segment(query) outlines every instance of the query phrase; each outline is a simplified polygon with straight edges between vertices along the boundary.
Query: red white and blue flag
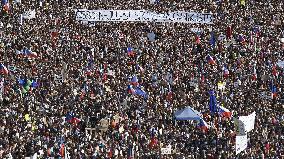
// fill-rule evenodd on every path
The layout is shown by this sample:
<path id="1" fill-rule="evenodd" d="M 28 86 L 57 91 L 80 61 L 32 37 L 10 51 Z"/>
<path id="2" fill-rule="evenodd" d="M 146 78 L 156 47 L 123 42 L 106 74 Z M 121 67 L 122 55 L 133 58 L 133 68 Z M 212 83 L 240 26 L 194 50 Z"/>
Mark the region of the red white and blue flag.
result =
<path id="1" fill-rule="evenodd" d="M 230 112 L 227 108 L 220 106 L 218 106 L 218 113 L 223 117 L 231 118 L 232 114 L 232 112 Z"/>
<path id="2" fill-rule="evenodd" d="M 198 126 L 201 130 L 206 131 L 208 131 L 209 127 L 209 125 L 201 118 Z"/>
<path id="3" fill-rule="evenodd" d="M 216 63 L 212 56 L 211 55 L 207 55 L 206 59 L 208 63 L 213 65 L 216 64 Z"/>
<path id="4" fill-rule="evenodd" d="M 5 68 L 7 67 L 2 64 L 0 64 L 0 73 L 5 74 L 3 75 L 7 75 L 9 72 L 7 68 Z"/>

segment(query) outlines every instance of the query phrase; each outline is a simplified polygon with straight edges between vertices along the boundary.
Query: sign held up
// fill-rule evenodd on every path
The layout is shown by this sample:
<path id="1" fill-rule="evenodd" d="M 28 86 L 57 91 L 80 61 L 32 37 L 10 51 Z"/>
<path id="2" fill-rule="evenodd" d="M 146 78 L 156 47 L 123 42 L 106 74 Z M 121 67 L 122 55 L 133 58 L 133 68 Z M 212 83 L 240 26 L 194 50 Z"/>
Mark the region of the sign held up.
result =
<path id="1" fill-rule="evenodd" d="M 213 24 L 213 15 L 210 13 L 200 13 L 192 12 L 178 11 L 166 13 L 157 13 L 145 10 L 97 10 L 77 9 L 79 10 L 75 10 L 76 16 L 76 20 L 81 21 L 123 21 L 144 22 L 172 22 L 191 23 L 212 24 Z"/>

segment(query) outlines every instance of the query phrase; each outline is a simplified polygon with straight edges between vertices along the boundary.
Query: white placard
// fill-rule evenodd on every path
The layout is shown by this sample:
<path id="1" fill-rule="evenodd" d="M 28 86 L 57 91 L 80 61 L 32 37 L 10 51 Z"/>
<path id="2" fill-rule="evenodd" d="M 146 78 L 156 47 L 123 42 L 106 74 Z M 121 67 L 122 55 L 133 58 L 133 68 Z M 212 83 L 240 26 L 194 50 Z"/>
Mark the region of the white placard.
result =
<path id="1" fill-rule="evenodd" d="M 263 99 L 272 100 L 272 98 L 271 94 L 267 95 L 269 94 L 265 92 L 261 92 L 259 95 L 259 97 Z M 271 92 L 270 91 L 270 93 L 271 93 Z"/>
<path id="2" fill-rule="evenodd" d="M 279 67 L 284 68 L 284 61 L 278 61 L 277 64 Z"/>
<path id="3" fill-rule="evenodd" d="M 236 155 L 239 154 L 239 153 L 247 148 L 247 141 L 248 143 L 247 137 L 247 133 L 246 135 L 238 136 L 236 136 Z"/>
<path id="4" fill-rule="evenodd" d="M 254 111 L 253 113 L 247 116 L 240 116 L 239 119 L 240 120 L 244 123 L 245 131 L 248 132 L 249 132 L 254 129 L 255 120 L 256 114 Z"/>
<path id="5" fill-rule="evenodd" d="M 54 75 L 54 80 L 56 84 L 61 84 L 63 81 L 63 79 L 62 75 Z"/>
<path id="6" fill-rule="evenodd" d="M 22 16 L 22 18 L 27 19 L 32 19 L 36 17 L 36 13 L 35 10 L 28 10 L 30 11 L 26 11 Z"/>
<path id="7" fill-rule="evenodd" d="M 200 13 L 192 12 L 178 11 L 166 13 L 157 13 L 145 10 L 97 10 L 77 9 L 79 10 L 75 10 L 76 16 L 76 20 L 81 21 L 129 21 L 148 22 L 148 21 L 155 22 L 173 22 L 192 23 L 213 24 L 213 15 L 210 13 Z"/>
<path id="8" fill-rule="evenodd" d="M 202 33 L 204 30 L 201 28 L 191 28 L 190 30 L 195 33 Z"/>
<path id="9" fill-rule="evenodd" d="M 161 153 L 162 155 L 167 154 L 171 154 L 171 148 L 161 148 Z"/>

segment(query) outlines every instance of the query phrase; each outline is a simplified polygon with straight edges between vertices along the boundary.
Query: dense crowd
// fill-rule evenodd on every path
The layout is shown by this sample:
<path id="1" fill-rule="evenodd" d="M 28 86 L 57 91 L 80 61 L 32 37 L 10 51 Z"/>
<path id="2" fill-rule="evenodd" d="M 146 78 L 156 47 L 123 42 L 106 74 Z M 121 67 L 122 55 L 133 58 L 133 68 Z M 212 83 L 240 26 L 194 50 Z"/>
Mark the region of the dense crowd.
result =
<path id="1" fill-rule="evenodd" d="M 64 158 L 201 158 L 267 158 L 279 159 L 284 157 L 284 70 L 277 63 L 284 60 L 284 43 L 280 39 L 284 37 L 284 10 L 283 1 L 271 0 L 240 0 L 180 0 L 168 1 L 158 0 L 154 1 L 142 0 L 131 1 L 119 0 L 58 0 L 18 1 L 9 2 L 9 10 L 2 6 L 0 27 L 1 96 L 0 137 L 0 158 L 21 158 L 33 156 L 40 158 L 59 157 Z M 148 10 L 157 12 L 182 11 L 192 11 L 200 13 L 213 13 L 214 24 L 163 23 L 149 22 L 96 22 L 91 25 L 75 20 L 75 9 L 111 9 Z M 231 111 L 236 117 L 256 112 L 255 128 L 248 135 L 248 147 L 238 155 L 235 154 L 235 128 L 233 120 L 210 114 L 208 105 L 209 97 L 208 90 L 215 90 L 218 102 Z M 175 120 L 173 113 L 189 105 L 202 113 L 205 121 L 210 125 L 209 131 L 202 131 L 196 122 Z M 129 93 L 128 87 L 133 77 L 137 77 L 140 88 L 147 93 L 147 98 Z M 36 10 L 36 18 L 19 20 L 20 15 L 27 10 Z M 172 155 L 162 155 L 160 149 L 169 146 L 172 150 Z M 217 89 L 219 81 L 226 84 L 224 90 Z M 271 97 L 271 85 L 276 88 L 275 95 Z M 215 64 L 208 63 L 208 54 L 214 60 Z M 224 75 L 224 68 L 228 69 L 229 74 Z M 149 34 L 156 36 L 149 41 Z M 192 28 L 200 28 L 197 33 Z M 133 49 L 129 54 L 129 48 Z M 107 121 L 103 125 L 101 121 Z"/>

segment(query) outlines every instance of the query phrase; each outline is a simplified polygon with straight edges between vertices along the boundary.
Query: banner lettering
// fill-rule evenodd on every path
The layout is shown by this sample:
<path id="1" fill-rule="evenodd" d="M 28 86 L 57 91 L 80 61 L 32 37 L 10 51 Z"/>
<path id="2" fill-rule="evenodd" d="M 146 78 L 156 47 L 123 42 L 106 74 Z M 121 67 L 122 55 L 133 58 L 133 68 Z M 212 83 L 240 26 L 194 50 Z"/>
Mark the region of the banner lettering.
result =
<path id="1" fill-rule="evenodd" d="M 213 15 L 210 13 L 202 13 L 190 12 L 178 11 L 166 13 L 157 13 L 144 10 L 95 10 L 77 9 L 79 10 L 75 10 L 76 14 L 76 20 L 81 21 L 123 21 L 144 22 L 150 21 L 155 22 L 171 22 L 192 23 L 213 24 Z"/>

